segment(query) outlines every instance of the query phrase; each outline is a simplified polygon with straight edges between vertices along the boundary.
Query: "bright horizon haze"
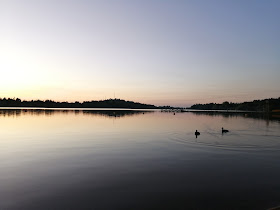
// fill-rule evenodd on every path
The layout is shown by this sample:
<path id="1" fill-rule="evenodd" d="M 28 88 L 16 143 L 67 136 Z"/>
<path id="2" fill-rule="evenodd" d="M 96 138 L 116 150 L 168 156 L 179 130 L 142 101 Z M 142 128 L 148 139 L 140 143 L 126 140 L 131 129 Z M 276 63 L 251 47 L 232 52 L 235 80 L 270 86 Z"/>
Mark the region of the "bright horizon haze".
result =
<path id="1" fill-rule="evenodd" d="M 116 98 L 154 105 L 189 106 L 196 103 L 220 103 L 224 101 L 239 102 L 268 98 L 278 98 L 280 91 L 280 1 L 274 0 L 263 1 L 219 0 L 199 0 L 175 1 L 145 0 L 141 1 L 115 0 L 98 1 L 74 0 L 0 0 L 0 68 L 1 74 L 0 97 L 16 97 L 27 100 L 36 99 L 44 100 L 49 99 L 59 101 L 83 101 Z"/>

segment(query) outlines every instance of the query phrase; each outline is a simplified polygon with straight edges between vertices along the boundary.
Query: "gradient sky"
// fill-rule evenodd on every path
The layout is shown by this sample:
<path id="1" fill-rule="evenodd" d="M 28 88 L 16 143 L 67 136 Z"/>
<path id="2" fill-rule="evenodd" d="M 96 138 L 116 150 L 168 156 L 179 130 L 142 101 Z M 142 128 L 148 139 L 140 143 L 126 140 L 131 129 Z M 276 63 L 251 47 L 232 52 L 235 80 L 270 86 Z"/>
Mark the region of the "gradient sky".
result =
<path id="1" fill-rule="evenodd" d="M 158 105 L 187 106 L 197 103 L 232 101 L 237 102 L 280 96 L 280 0 L 274 0 L 184 0 L 173 1 L 161 0 L 101 0 L 95 1 L 78 0 L 74 1 L 68 0 L 0 0 L 0 97 L 18 97 L 22 99 L 51 99 L 61 101 L 101 100 L 107 98 L 119 98 Z"/>

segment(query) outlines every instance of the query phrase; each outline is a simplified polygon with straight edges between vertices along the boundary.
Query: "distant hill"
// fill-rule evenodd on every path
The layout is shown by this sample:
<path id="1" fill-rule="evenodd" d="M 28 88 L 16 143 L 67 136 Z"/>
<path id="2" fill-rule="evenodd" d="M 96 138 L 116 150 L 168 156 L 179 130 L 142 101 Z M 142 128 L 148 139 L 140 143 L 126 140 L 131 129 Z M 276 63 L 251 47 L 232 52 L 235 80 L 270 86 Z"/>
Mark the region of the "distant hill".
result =
<path id="1" fill-rule="evenodd" d="M 227 102 L 227 101 L 220 104 L 216 103 L 198 104 L 196 104 L 190 107 L 191 109 L 208 110 L 234 110 L 253 111 L 269 112 L 276 111 L 280 111 L 280 97 L 278 98 L 273 98 L 261 100 L 256 100 L 248 102 L 238 103 Z"/>
<path id="2" fill-rule="evenodd" d="M 46 101 L 38 100 L 32 100 L 30 101 L 22 100 L 18 98 L 14 99 L 8 98 L 0 98 L 0 107 L 32 107 L 53 108 L 121 108 L 142 109 L 153 109 L 157 108 L 156 106 L 148 104 L 144 104 L 136 102 L 131 101 L 127 101 L 120 99 L 112 99 L 96 101 L 85 101 L 81 103 L 82 102 L 58 102 L 50 100 L 44 100 Z"/>

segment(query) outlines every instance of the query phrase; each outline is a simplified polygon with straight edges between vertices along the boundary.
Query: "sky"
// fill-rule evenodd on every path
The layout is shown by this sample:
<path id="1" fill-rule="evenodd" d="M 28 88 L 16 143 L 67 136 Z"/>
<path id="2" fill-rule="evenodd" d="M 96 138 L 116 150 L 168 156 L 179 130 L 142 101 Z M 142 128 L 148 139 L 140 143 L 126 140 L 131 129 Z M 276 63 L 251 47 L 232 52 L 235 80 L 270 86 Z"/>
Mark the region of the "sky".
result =
<path id="1" fill-rule="evenodd" d="M 0 97 L 14 97 L 29 100 L 34 99 L 64 101 L 86 101 L 116 98 L 157 105 L 188 106 L 198 103 L 220 103 L 226 101 L 237 102 L 280 97 L 280 1 L 276 0 L 160 0 L 23 0 L 0 0 Z"/>

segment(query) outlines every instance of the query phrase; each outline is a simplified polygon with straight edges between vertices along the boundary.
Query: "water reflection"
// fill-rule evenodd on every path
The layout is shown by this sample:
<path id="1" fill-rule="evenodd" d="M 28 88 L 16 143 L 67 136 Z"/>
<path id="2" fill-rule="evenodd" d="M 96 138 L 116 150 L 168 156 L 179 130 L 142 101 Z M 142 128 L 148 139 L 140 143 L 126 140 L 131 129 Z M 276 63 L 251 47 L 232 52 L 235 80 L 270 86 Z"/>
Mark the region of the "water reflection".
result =
<path id="1" fill-rule="evenodd" d="M 257 118 L 240 115 L 211 114 L 207 113 L 176 113 L 146 112 L 142 110 L 125 110 L 121 111 L 111 110 L 26 110 L 22 109 L 5 110 L 1 109 L 0 117 L 0 209 L 102 209 L 265 209 L 279 205 L 280 189 L 280 168 L 279 164 L 280 152 L 280 124 L 275 121 L 270 121 L 269 125 L 261 118 Z M 228 128 L 229 132 L 222 135 L 221 127 Z M 194 134 L 196 130 L 201 134 L 196 138 Z"/>
<path id="2" fill-rule="evenodd" d="M 73 114 L 78 115 L 97 116 L 102 116 L 112 118 L 118 118 L 128 116 L 130 116 L 154 112 L 151 110 L 100 110 L 76 110 L 56 109 L 0 109 L 0 117 L 10 117 L 12 116 L 19 117 L 23 115 L 45 116 L 52 116 L 56 114 Z"/>
<path id="3" fill-rule="evenodd" d="M 159 110 L 128 110 L 122 109 L 124 110 L 96 109 L 79 109 L 75 110 L 71 109 L 56 109 L 26 108 L 28 109 L 20 108 L 16 109 L 12 108 L 10 109 L 0 108 L 0 117 L 13 116 L 18 117 L 24 115 L 44 116 L 42 115 L 48 116 L 52 116 L 56 114 L 69 114 L 95 116 L 102 116 L 112 118 L 118 118 L 128 116 L 138 115 L 157 111 Z M 209 116 L 214 117 L 221 116 L 225 118 L 249 118 L 261 120 L 265 120 L 268 126 L 270 121 L 280 122 L 280 113 L 269 113 L 271 114 L 263 113 L 257 113 L 249 112 L 244 113 L 236 112 L 237 113 L 231 112 L 199 111 L 191 112 L 191 113 L 198 116 Z"/>
<path id="4" fill-rule="evenodd" d="M 240 117 L 257 119 L 264 120 L 268 122 L 269 124 L 269 121 L 275 121 L 280 123 L 280 114 L 257 113 L 249 112 L 243 113 L 235 112 L 237 113 L 231 112 L 218 112 L 212 111 L 206 112 L 208 111 L 204 111 L 198 112 L 200 111 L 196 111 L 191 113 L 198 115 L 202 115 L 213 116 L 213 117 L 217 116 L 221 116 L 225 118 L 233 118 Z"/>

